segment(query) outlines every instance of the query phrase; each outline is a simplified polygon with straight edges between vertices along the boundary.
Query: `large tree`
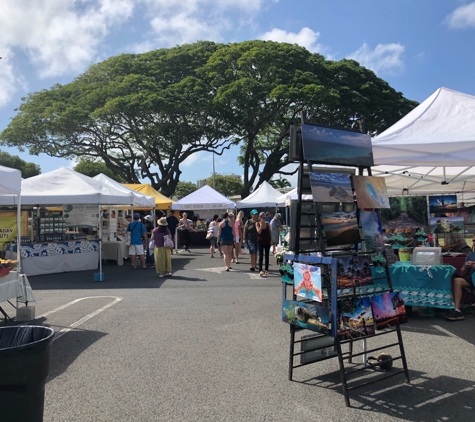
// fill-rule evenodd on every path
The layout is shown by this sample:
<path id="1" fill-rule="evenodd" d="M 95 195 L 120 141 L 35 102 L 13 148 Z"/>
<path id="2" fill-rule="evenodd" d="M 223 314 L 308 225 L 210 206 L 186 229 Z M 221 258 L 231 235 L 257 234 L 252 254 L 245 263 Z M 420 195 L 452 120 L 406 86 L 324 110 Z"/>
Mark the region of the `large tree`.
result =
<path id="1" fill-rule="evenodd" d="M 136 183 L 145 178 L 157 189 L 168 196 L 174 192 L 181 173 L 180 164 L 194 153 L 201 151 L 212 151 L 220 155 L 229 144 L 229 133 L 224 122 L 219 120 L 219 112 L 213 103 L 214 93 L 196 74 L 196 69 L 202 66 L 219 45 L 209 42 L 198 42 L 194 44 L 152 51 L 144 54 L 123 54 L 92 66 L 72 83 L 28 95 L 20 106 L 17 114 L 0 136 L 4 144 L 29 149 L 32 154 L 43 152 L 52 156 L 69 157 L 100 158 L 108 168 L 130 183 Z"/>
<path id="2" fill-rule="evenodd" d="M 7 167 L 13 168 L 21 171 L 23 178 L 27 178 L 38 175 L 42 172 L 41 171 L 40 166 L 32 162 L 27 162 L 20 158 L 20 157 L 9 154 L 10 153 L 0 151 L 0 165 Z"/>

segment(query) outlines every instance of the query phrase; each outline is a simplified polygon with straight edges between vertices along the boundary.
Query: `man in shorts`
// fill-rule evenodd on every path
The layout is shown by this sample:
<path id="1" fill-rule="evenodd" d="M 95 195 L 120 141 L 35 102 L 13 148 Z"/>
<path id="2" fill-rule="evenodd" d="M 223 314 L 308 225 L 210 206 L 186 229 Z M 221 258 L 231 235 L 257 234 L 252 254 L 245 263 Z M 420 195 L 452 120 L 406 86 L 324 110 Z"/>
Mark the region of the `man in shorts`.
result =
<path id="1" fill-rule="evenodd" d="M 475 252 L 470 252 L 467 256 L 464 264 L 461 270 L 461 276 L 456 276 L 453 281 L 453 296 L 455 309 L 449 313 L 445 318 L 450 321 L 454 321 L 463 320 L 464 316 L 460 309 L 463 293 L 463 289 L 467 287 L 474 288 L 473 280 L 472 279 L 472 275 L 475 271 Z"/>
<path id="2" fill-rule="evenodd" d="M 134 221 L 128 225 L 126 230 L 131 233 L 131 243 L 129 247 L 129 255 L 131 256 L 132 266 L 136 270 L 136 259 L 137 255 L 139 256 L 142 264 L 142 268 L 146 269 L 143 241 L 142 239 L 147 231 L 144 225 L 140 220 L 140 215 L 136 212 L 133 217 Z"/>

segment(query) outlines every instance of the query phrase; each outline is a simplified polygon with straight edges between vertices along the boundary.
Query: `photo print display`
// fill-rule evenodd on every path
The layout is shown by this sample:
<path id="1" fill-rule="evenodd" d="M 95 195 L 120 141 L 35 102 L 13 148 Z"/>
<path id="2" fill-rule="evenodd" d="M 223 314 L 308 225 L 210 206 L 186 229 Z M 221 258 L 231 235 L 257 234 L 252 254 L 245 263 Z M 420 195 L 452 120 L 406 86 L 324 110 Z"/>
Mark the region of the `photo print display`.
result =
<path id="1" fill-rule="evenodd" d="M 343 289 L 364 286 L 373 284 L 373 277 L 371 271 L 371 266 L 372 260 L 370 256 L 365 256 L 351 255 L 349 256 L 342 256 L 337 258 L 337 289 Z"/>
<path id="2" fill-rule="evenodd" d="M 366 211 L 362 210 L 359 214 L 360 222 L 362 230 L 362 238 L 368 251 L 383 251 L 384 247 L 384 243 L 381 220 L 380 215 L 377 211 Z"/>
<path id="3" fill-rule="evenodd" d="M 298 263 L 294 263 L 293 269 L 294 273 L 294 294 L 302 297 L 320 302 L 322 302 L 322 286 L 321 269 L 315 266 Z"/>
<path id="4" fill-rule="evenodd" d="M 330 333 L 330 313 L 328 308 L 308 303 L 283 299 L 282 304 L 282 321 L 289 324 L 302 328 L 326 334 Z"/>
<path id="5" fill-rule="evenodd" d="M 356 212 L 352 211 L 353 212 L 343 212 L 323 213 L 321 214 L 324 233 L 327 247 L 332 247 L 350 245 L 356 245 L 360 240 L 360 236 Z"/>
<path id="6" fill-rule="evenodd" d="M 353 202 L 353 192 L 350 178 L 350 174 L 325 172 L 310 172 L 309 176 L 310 180 L 312 194 L 314 202 Z"/>
<path id="7" fill-rule="evenodd" d="M 378 330 L 384 328 L 401 324 L 407 322 L 407 319 L 404 301 L 400 292 L 390 292 L 371 297 L 371 304 L 374 318 L 376 323 L 376 327 Z"/>
<path id="8" fill-rule="evenodd" d="M 458 217 L 430 217 L 430 223 L 431 233 L 454 233 L 458 232 L 463 233 L 464 229 L 464 216 Z"/>
<path id="9" fill-rule="evenodd" d="M 446 211 L 453 212 L 457 210 L 457 195 L 441 195 L 437 196 L 429 196 L 429 213 L 437 213 Z"/>
<path id="10" fill-rule="evenodd" d="M 355 192 L 357 205 L 359 209 L 372 208 L 390 208 L 389 198 L 387 193 L 386 182 L 383 177 L 365 176 L 352 176 L 353 186 Z"/>
<path id="11" fill-rule="evenodd" d="M 369 135 L 363 133 L 314 125 L 302 124 L 301 127 L 303 154 L 306 161 L 311 161 L 326 164 L 337 164 L 351 166 L 374 166 L 371 139 Z"/>
<path id="12" fill-rule="evenodd" d="M 337 302 L 338 310 L 338 329 L 337 334 L 340 339 L 352 339 L 364 336 L 374 335 L 375 331 L 373 315 L 371 305 L 370 297 L 348 297 Z"/>

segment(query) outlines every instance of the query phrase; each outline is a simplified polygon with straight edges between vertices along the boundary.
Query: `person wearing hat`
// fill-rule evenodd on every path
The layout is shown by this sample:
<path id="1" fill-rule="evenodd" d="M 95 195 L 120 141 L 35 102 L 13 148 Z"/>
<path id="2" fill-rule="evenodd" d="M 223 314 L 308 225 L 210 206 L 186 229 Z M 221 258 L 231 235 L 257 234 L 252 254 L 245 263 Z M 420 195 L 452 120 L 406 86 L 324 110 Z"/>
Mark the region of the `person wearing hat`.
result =
<path id="1" fill-rule="evenodd" d="M 155 266 L 158 277 L 168 276 L 172 275 L 171 270 L 172 272 L 171 254 L 170 249 L 164 246 L 165 238 L 167 235 L 171 237 L 171 233 L 168 227 L 166 217 L 161 217 L 157 222 L 157 226 L 152 232 L 151 239 L 154 240 L 154 254 Z"/>
<path id="2" fill-rule="evenodd" d="M 133 269 L 136 269 L 136 259 L 137 255 L 139 256 L 142 264 L 142 268 L 146 269 L 147 268 L 145 263 L 144 248 L 142 239 L 144 238 L 146 231 L 144 224 L 140 220 L 140 215 L 136 212 L 133 217 L 134 221 L 128 225 L 126 230 L 131 233 L 131 243 L 129 247 L 129 255 L 131 256 L 132 264 Z"/>
<path id="3" fill-rule="evenodd" d="M 258 234 L 257 229 L 258 215 L 258 211 L 254 208 L 250 213 L 250 219 L 248 219 L 244 227 L 243 237 L 249 250 L 250 259 L 251 263 L 250 271 L 255 271 L 257 264 L 257 253 L 258 249 L 257 242 Z"/>

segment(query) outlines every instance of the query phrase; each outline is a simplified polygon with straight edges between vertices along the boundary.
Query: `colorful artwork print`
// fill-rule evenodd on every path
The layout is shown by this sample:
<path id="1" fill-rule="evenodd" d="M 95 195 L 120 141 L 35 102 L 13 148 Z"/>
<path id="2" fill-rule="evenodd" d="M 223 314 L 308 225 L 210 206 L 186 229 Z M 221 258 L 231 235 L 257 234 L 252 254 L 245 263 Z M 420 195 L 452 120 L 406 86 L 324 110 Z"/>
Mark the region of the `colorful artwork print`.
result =
<path id="1" fill-rule="evenodd" d="M 293 301 L 283 299 L 282 304 L 282 321 L 289 324 L 302 328 L 326 334 L 330 333 L 330 321 L 329 310 L 328 308 L 303 302 Z"/>
<path id="2" fill-rule="evenodd" d="M 457 195 L 440 195 L 438 196 L 429 196 L 429 209 L 430 213 L 436 213 L 441 211 L 448 210 L 457 211 Z"/>
<path id="3" fill-rule="evenodd" d="M 431 233 L 446 233 L 463 232 L 464 228 L 464 220 L 463 215 L 459 217 L 431 217 L 430 220 Z"/>
<path id="4" fill-rule="evenodd" d="M 373 335 L 375 332 L 373 314 L 369 297 L 358 298 L 354 297 L 350 297 L 338 301 L 338 329 L 337 334 L 340 339 L 352 339 L 364 336 Z"/>
<path id="5" fill-rule="evenodd" d="M 351 256 L 337 257 L 337 287 L 341 289 L 364 286 L 373 284 L 373 277 L 371 271 L 371 266 L 372 260 L 370 256 L 355 256 Z"/>
<path id="6" fill-rule="evenodd" d="M 398 325 L 407 322 L 406 310 L 402 296 L 400 292 L 391 292 L 371 297 L 371 303 L 373 314 L 376 324 L 378 330 L 386 327 Z"/>
<path id="7" fill-rule="evenodd" d="M 359 218 L 360 216 L 360 222 L 362 229 L 362 237 L 365 243 L 367 250 L 371 250 L 382 251 L 384 248 L 384 242 L 380 217 L 379 213 L 377 212 L 360 211 Z"/>
<path id="8" fill-rule="evenodd" d="M 360 240 L 360 235 L 356 216 L 356 212 L 344 212 L 322 213 L 322 221 L 327 247 L 332 247 L 346 245 L 352 245 L 357 244 Z"/>
<path id="9" fill-rule="evenodd" d="M 389 198 L 387 193 L 386 182 L 383 177 L 365 176 L 352 176 L 353 186 L 355 192 L 357 204 L 359 209 L 370 208 L 390 208 Z"/>
<path id="10" fill-rule="evenodd" d="M 363 133 L 312 125 L 304 124 L 301 125 L 302 141 L 304 160 L 330 164 L 339 164 L 351 166 L 374 166 L 371 139 L 369 135 Z"/>
<path id="11" fill-rule="evenodd" d="M 322 286 L 321 271 L 319 267 L 298 263 L 294 263 L 294 294 L 302 297 L 320 302 L 322 302 Z"/>
<path id="12" fill-rule="evenodd" d="M 314 202 L 353 202 L 353 192 L 350 178 L 350 174 L 333 173 L 325 172 L 310 172 L 310 183 Z"/>

